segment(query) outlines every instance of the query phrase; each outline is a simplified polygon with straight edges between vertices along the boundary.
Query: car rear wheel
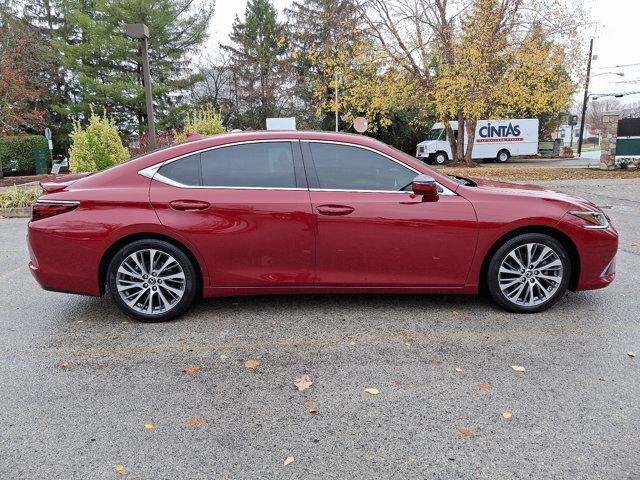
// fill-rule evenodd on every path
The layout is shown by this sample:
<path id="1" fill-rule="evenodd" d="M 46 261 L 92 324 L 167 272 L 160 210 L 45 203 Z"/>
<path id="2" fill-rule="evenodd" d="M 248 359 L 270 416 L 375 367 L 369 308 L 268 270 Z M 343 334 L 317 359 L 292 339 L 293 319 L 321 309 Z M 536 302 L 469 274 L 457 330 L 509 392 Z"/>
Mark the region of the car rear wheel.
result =
<path id="1" fill-rule="evenodd" d="M 510 152 L 507 150 L 503 149 L 498 152 L 496 159 L 498 163 L 505 163 L 509 160 L 510 156 Z"/>
<path id="2" fill-rule="evenodd" d="M 492 256 L 487 272 L 487 282 L 488 290 L 493 300 L 508 311 L 524 313 L 533 313 L 545 310 L 557 302 L 565 294 L 571 275 L 571 262 L 566 250 L 560 242 L 545 234 L 529 233 L 509 239 Z"/>
<path id="3" fill-rule="evenodd" d="M 128 315 L 143 322 L 160 322 L 173 319 L 188 309 L 196 296 L 196 276 L 193 264 L 184 252 L 170 243 L 155 239 L 135 241 L 121 248 L 110 261 L 107 277 L 109 290 L 116 304 Z"/>

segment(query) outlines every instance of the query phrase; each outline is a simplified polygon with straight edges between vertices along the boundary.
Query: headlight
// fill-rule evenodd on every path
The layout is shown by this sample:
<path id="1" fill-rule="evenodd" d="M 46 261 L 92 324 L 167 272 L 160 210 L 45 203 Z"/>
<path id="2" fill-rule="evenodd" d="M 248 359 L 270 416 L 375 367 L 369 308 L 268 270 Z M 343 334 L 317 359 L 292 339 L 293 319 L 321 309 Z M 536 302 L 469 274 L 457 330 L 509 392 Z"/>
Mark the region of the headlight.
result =
<path id="1" fill-rule="evenodd" d="M 605 229 L 609 227 L 609 222 L 605 214 L 601 212 L 597 211 L 571 211 L 569 213 L 580 218 L 588 223 L 587 225 L 583 225 L 583 228 L 590 229 Z"/>

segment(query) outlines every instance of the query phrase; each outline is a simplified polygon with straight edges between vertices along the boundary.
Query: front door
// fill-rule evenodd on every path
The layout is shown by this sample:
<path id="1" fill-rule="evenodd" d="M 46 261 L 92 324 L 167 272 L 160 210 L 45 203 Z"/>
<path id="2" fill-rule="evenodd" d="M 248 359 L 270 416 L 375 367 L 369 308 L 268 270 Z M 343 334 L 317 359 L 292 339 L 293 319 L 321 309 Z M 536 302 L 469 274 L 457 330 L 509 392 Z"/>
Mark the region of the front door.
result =
<path id="1" fill-rule="evenodd" d="M 160 168 L 151 183 L 150 198 L 163 225 L 177 231 L 193 243 L 205 259 L 210 276 L 209 283 L 215 287 L 306 285 L 313 284 L 314 268 L 314 222 L 298 141 L 264 141 L 236 144 L 209 149 L 167 163 Z"/>
<path id="2" fill-rule="evenodd" d="M 312 206 L 317 220 L 316 264 L 318 285 L 369 286 L 460 286 L 464 284 L 475 250 L 477 234 L 476 215 L 469 201 L 444 189 L 437 202 L 422 202 L 422 197 L 413 195 L 410 189 L 413 178 L 419 173 L 394 159 L 364 147 L 328 142 L 309 142 L 304 144 L 305 160 L 309 170 L 315 170 L 316 177 L 310 176 Z"/>

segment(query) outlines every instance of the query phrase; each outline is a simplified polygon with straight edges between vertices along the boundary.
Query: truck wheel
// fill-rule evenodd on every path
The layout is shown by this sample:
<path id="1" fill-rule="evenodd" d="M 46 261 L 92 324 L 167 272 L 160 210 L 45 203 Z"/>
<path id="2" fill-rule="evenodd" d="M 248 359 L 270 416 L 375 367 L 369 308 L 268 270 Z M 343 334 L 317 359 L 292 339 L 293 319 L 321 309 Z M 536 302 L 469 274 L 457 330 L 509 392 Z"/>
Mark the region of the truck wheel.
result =
<path id="1" fill-rule="evenodd" d="M 437 152 L 434 157 L 434 163 L 438 165 L 443 165 L 448 162 L 448 157 L 446 153 L 444 152 Z"/>
<path id="2" fill-rule="evenodd" d="M 505 163 L 509 160 L 510 156 L 510 152 L 508 150 L 504 149 L 499 151 L 496 158 L 498 163 Z"/>

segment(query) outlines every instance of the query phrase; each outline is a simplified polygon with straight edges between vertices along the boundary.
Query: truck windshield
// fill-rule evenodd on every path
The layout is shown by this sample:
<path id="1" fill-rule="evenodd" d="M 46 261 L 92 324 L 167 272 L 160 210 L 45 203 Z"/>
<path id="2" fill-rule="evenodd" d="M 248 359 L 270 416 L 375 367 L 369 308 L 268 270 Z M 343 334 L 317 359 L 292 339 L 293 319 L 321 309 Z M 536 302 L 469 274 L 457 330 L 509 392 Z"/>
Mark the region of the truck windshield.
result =
<path id="1" fill-rule="evenodd" d="M 442 134 L 443 130 L 444 129 L 440 128 L 438 129 L 432 129 L 429 133 L 427 137 L 427 140 L 439 140 Z"/>

